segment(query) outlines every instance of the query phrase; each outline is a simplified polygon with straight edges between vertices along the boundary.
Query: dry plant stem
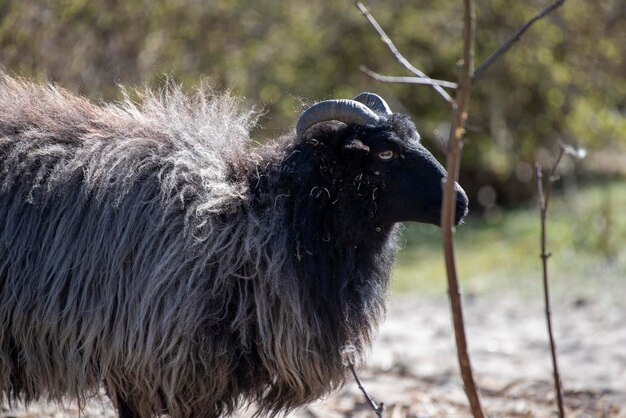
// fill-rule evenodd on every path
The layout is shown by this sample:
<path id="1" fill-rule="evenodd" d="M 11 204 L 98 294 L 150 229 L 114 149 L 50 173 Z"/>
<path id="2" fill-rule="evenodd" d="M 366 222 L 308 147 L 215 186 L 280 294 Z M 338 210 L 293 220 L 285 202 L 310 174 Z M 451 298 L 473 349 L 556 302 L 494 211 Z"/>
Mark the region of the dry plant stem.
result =
<path id="1" fill-rule="evenodd" d="M 426 74 L 412 65 L 398 50 L 389 37 L 363 4 L 363 3 L 357 1 L 355 5 L 363 15 L 370 23 L 379 35 L 381 39 L 388 47 L 398 62 L 410 72 L 418 77 L 425 78 L 429 78 Z M 433 85 L 433 87 L 447 102 L 451 104 L 454 102 L 451 96 L 441 87 L 437 85 Z"/>
<path id="2" fill-rule="evenodd" d="M 369 395 L 361 383 L 361 382 L 357 375 L 352 363 L 347 363 L 359 388 L 364 395 L 371 407 L 379 418 L 383 417 L 383 413 L 384 405 L 383 403 L 377 404 Z"/>
<path id="3" fill-rule="evenodd" d="M 389 76 L 383 75 L 373 71 L 362 65 L 358 68 L 364 73 L 377 81 L 393 83 L 416 84 L 428 85 L 435 86 L 440 86 L 446 88 L 456 89 L 458 87 L 456 83 L 452 82 L 424 77 L 416 77 L 394 76 Z"/>
<path id="4" fill-rule="evenodd" d="M 517 31 L 513 34 L 477 68 L 473 76 L 472 82 L 475 84 L 480 80 L 485 72 L 494 62 L 508 51 L 516 42 L 520 41 L 523 34 L 536 22 L 563 4 L 566 0 L 557 0 L 546 7 L 536 14 L 529 20 L 517 29 Z"/>
<path id="5" fill-rule="evenodd" d="M 541 224 L 541 251 L 540 258 L 542 259 L 543 275 L 544 298 L 545 312 L 552 360 L 555 391 L 560 418 L 564 418 L 565 416 L 560 375 L 556 351 L 556 346 L 553 332 L 551 316 L 551 308 L 549 292 L 548 267 L 548 258 L 552 255 L 546 252 L 546 222 L 548 205 L 552 189 L 552 185 L 556 179 L 556 171 L 565 151 L 562 146 L 558 155 L 551 169 L 544 194 L 542 175 L 540 164 L 536 163 L 536 170 L 537 188 L 539 205 Z"/>
<path id="6" fill-rule="evenodd" d="M 464 322 L 462 312 L 462 302 L 456 267 L 454 244 L 454 228 L 456 193 L 455 184 L 458 178 L 465 128 L 472 85 L 473 57 L 475 22 L 475 16 L 472 0 L 464 0 L 463 59 L 459 85 L 457 92 L 453 123 L 448 143 L 447 166 L 448 176 L 444 185 L 444 196 L 441 225 L 442 223 L 443 246 L 448 282 L 448 290 L 453 320 L 458 359 L 465 391 L 469 401 L 472 413 L 475 418 L 482 418 L 486 416 L 482 408 L 480 396 L 473 375 L 467 344 Z"/>
<path id="7" fill-rule="evenodd" d="M 565 0 L 558 0 L 542 10 L 518 29 L 504 44 L 491 54 L 474 74 L 473 69 L 473 57 L 475 22 L 474 8 L 472 0 L 463 0 L 464 7 L 463 52 L 462 68 L 455 101 L 446 93 L 440 80 L 432 80 L 408 62 L 400 53 L 384 31 L 361 2 L 355 4 L 374 28 L 400 64 L 419 78 L 424 78 L 424 82 L 415 81 L 415 77 L 394 77 L 384 76 L 362 67 L 361 70 L 376 80 L 388 82 L 398 82 L 431 85 L 448 102 L 453 106 L 454 113 L 453 122 L 447 146 L 447 164 L 448 178 L 444 185 L 444 195 L 441 221 L 445 262 L 448 280 L 448 288 L 454 327 L 458 358 L 465 390 L 474 418 L 482 418 L 486 416 L 482 408 L 480 397 L 474 378 L 468 351 L 462 309 L 462 302 L 456 267 L 454 243 L 454 228 L 456 193 L 455 184 L 458 178 L 470 97 L 472 85 L 478 82 L 487 69 L 510 49 L 533 24 L 563 4 Z M 553 349 L 553 362 L 555 366 L 555 379 L 558 383 L 558 371 L 556 367 L 556 355 Z M 559 392 L 559 407 L 562 412 L 562 400 Z M 367 395 L 357 379 L 360 389 Z M 548 322 L 551 335 L 551 323 L 549 318 Z M 372 407 L 378 412 L 372 400 Z M 545 196 L 549 196 L 550 187 Z M 545 281 L 546 289 L 547 296 L 547 281 Z M 546 309 L 549 313 L 549 303 Z"/>

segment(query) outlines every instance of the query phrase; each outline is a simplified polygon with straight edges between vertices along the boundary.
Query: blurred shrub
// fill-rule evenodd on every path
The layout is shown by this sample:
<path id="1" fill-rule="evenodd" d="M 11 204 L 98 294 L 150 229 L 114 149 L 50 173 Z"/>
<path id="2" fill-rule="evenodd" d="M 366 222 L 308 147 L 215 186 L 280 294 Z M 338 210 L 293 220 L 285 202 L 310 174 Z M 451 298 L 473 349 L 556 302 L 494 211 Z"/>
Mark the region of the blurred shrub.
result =
<path id="1" fill-rule="evenodd" d="M 118 97 L 117 83 L 159 85 L 167 73 L 189 87 L 204 77 L 218 88 L 231 88 L 267 111 L 257 134 L 261 137 L 273 137 L 291 128 L 304 100 L 349 97 L 363 90 L 376 91 L 388 99 L 393 109 L 412 114 L 430 149 L 438 149 L 433 130 L 445 131 L 450 115 L 449 107 L 428 87 L 380 84 L 369 79 L 358 70 L 360 63 L 385 74 L 406 75 L 350 1 L 292 0 L 285 2 L 270 0 L 60 0 L 52 3 L 35 0 L 0 0 L 0 62 L 11 72 L 52 80 L 96 99 Z M 520 44 L 490 69 L 475 91 L 471 106 L 469 142 L 465 152 L 462 182 L 474 197 L 487 184 L 494 204 L 517 202 L 533 194 L 534 187 L 525 170 L 540 148 L 549 148 L 559 139 L 595 150 L 617 143 L 623 151 L 626 128 L 626 52 L 626 6 L 622 0 L 595 2 L 569 0 L 564 6 L 531 29 Z M 460 4 L 427 0 L 372 1 L 367 5 L 409 60 L 435 78 L 456 80 L 456 62 L 460 54 Z M 478 0 L 477 63 L 499 45 L 511 32 L 548 2 L 536 0 L 516 2 L 501 0 Z"/>

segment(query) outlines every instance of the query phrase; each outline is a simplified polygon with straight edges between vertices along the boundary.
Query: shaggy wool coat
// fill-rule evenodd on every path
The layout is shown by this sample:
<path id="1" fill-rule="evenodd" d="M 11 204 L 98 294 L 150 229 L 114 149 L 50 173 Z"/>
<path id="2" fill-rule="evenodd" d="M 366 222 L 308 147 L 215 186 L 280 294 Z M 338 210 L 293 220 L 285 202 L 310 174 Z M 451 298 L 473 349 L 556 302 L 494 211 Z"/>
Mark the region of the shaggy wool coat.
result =
<path id="1" fill-rule="evenodd" d="M 251 111 L 241 111 L 238 100 L 202 89 L 190 98 L 172 86 L 159 93 L 141 93 L 140 105 L 128 99 L 113 105 L 97 105 L 61 89 L 14 80 L 4 75 L 0 81 L 0 391 L 5 400 L 74 399 L 81 404 L 104 387 L 113 400 L 128 402 L 141 417 L 167 413 L 174 417 L 218 416 L 248 402 L 256 402 L 262 414 L 284 411 L 322 396 L 343 383 L 347 375 L 340 352 L 347 346 L 353 347 L 358 362 L 383 311 L 383 301 L 394 250 L 395 227 L 383 228 L 365 222 L 373 208 L 358 196 L 371 196 L 376 184 L 358 184 L 358 177 L 323 153 L 307 152 L 291 133 L 271 145 L 256 147 L 248 137 L 255 120 Z M 318 128 L 336 132 L 333 123 Z"/>

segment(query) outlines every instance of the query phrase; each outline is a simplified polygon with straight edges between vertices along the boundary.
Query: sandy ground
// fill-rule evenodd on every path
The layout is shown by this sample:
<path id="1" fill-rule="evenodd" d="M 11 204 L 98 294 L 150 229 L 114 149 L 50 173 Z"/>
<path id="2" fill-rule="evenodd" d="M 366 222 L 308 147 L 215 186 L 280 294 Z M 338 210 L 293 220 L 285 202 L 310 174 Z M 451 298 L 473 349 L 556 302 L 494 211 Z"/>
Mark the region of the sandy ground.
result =
<path id="1" fill-rule="evenodd" d="M 384 416 L 393 418 L 408 417 L 470 417 L 458 372 L 447 302 L 445 298 L 402 297 L 391 300 L 388 314 L 373 348 L 366 368 L 359 373 L 365 387 L 373 398 L 385 404 Z M 556 417 L 552 380 L 552 372 L 541 295 L 512 296 L 509 291 L 500 295 L 477 296 L 465 298 L 465 308 L 472 359 L 486 409 L 490 417 Z M 626 285 L 620 283 L 590 297 L 571 292 L 554 299 L 553 313 L 568 417 L 626 417 Z M 355 383 L 351 383 L 335 394 L 294 413 L 292 417 L 375 417 Z M 79 417 L 77 409 L 70 406 L 61 411 L 51 404 L 36 404 L 27 409 L 0 410 L 0 417 Z M 94 401 L 80 417 L 115 417 L 105 399 Z M 249 417 L 252 411 L 241 411 L 240 417 Z"/>
<path id="2" fill-rule="evenodd" d="M 363 384 L 373 398 L 385 402 L 388 417 L 470 417 L 457 368 L 456 355 L 446 299 L 433 300 L 396 300 L 391 307 L 388 319 L 382 327 L 367 368 L 361 373 Z M 469 298 L 465 304 L 466 318 L 473 364 L 488 415 L 495 417 L 556 417 L 552 381 L 552 370 L 542 303 L 534 301 L 491 296 L 487 298 Z M 591 300 L 579 297 L 559 300 L 553 308 L 557 344 L 567 411 L 570 417 L 626 417 L 626 302 L 613 294 Z M 355 384 L 350 384 L 339 393 L 297 415 L 304 417 L 374 416 Z"/>

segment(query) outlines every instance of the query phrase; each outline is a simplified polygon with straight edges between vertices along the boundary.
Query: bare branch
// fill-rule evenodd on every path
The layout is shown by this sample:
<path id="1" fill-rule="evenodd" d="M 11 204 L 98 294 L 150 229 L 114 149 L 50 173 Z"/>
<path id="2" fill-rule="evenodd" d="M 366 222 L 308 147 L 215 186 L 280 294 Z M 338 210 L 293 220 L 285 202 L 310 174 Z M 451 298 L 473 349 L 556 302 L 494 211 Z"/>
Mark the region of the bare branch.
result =
<path id="1" fill-rule="evenodd" d="M 463 0 L 464 7 L 463 28 L 463 54 L 462 67 L 459 82 L 459 87 L 456 92 L 456 106 L 448 143 L 447 164 L 448 176 L 444 185 L 444 194 L 441 221 L 443 247 L 448 283 L 448 289 L 456 342 L 458 359 L 465 390 L 474 418 L 485 418 L 486 415 L 482 408 L 480 396 L 474 378 L 468 350 L 462 308 L 461 294 L 456 266 L 454 242 L 454 227 L 456 195 L 456 181 L 458 180 L 463 142 L 472 87 L 475 21 L 474 5 L 472 0 Z"/>
<path id="2" fill-rule="evenodd" d="M 431 79 L 408 62 L 400 53 L 391 40 L 361 2 L 355 4 L 374 28 L 400 64 L 417 77 L 392 77 L 379 74 L 364 67 L 360 69 L 377 81 L 419 84 L 430 84 L 447 101 L 452 104 L 454 112 L 453 122 L 446 148 L 448 177 L 444 184 L 444 194 L 441 220 L 444 256 L 448 281 L 448 292 L 452 314 L 457 350 L 458 359 L 465 390 L 474 418 L 482 418 L 486 416 L 482 408 L 480 395 L 476 386 L 468 351 L 462 308 L 461 294 L 456 267 L 454 240 L 454 228 L 456 193 L 456 182 L 458 178 L 472 86 L 479 81 L 483 74 L 496 60 L 507 52 L 535 22 L 563 4 L 565 0 L 557 0 L 537 14 L 522 26 L 474 72 L 474 45 L 475 17 L 473 0 L 463 0 L 464 11 L 462 68 L 454 101 L 445 91 L 443 87 L 454 88 L 449 84 L 445 84 L 438 80 Z M 545 198 L 542 188 L 540 195 L 541 204 L 546 210 L 551 187 L 547 189 Z M 555 364 L 555 379 L 558 380 L 558 371 L 556 371 L 556 358 L 553 350 L 553 357 Z M 548 255 L 544 251 L 542 257 L 546 263 Z M 357 378 L 358 386 L 365 392 Z M 548 318 L 549 327 L 551 333 L 551 322 Z M 372 407 L 378 412 L 374 403 Z M 561 154 L 556 162 L 560 162 Z M 547 280 L 545 283 L 547 296 Z"/>
<path id="3" fill-rule="evenodd" d="M 434 79 L 423 77 L 390 76 L 383 75 L 373 71 L 362 65 L 361 64 L 360 70 L 372 78 L 378 81 L 392 83 L 419 84 L 436 86 L 440 86 L 446 88 L 456 89 L 458 85 L 456 83 L 443 80 Z M 449 102 L 453 102 L 452 98 L 449 96 Z"/>
<path id="4" fill-rule="evenodd" d="M 381 402 L 380 404 L 376 403 L 369 395 L 361 383 L 360 379 L 358 377 L 354 368 L 353 364 L 351 363 L 347 363 L 359 388 L 364 395 L 371 407 L 379 418 L 383 418 L 384 403 Z"/>
<path id="5" fill-rule="evenodd" d="M 389 37 L 363 4 L 363 3 L 357 1 L 355 5 L 363 15 L 370 23 L 379 35 L 384 44 L 385 43 L 399 63 L 410 72 L 418 77 L 431 79 L 426 74 L 411 64 L 399 51 Z M 443 88 L 438 85 L 433 85 L 433 87 L 447 102 L 452 104 L 454 103 L 452 98 Z"/>
<path id="6" fill-rule="evenodd" d="M 547 262 L 551 254 L 546 252 L 546 225 L 547 211 L 553 183 L 557 180 L 556 172 L 563 155 L 567 152 L 566 147 L 560 144 L 560 151 L 550 170 L 548 180 L 544 190 L 541 167 L 539 163 L 536 163 L 536 178 L 541 226 L 541 251 L 540 258 L 542 259 L 543 277 L 544 297 L 545 313 L 547 324 L 553 368 L 553 375 L 557 402 L 560 418 L 565 417 L 561 382 L 552 325 L 551 314 L 551 307 L 549 293 L 548 267 Z"/>
<path id="7" fill-rule="evenodd" d="M 479 65 L 474 74 L 472 81 L 474 85 L 480 80 L 485 72 L 493 63 L 507 52 L 516 42 L 520 41 L 522 36 L 534 23 L 550 13 L 554 10 L 562 5 L 566 0 L 556 0 L 536 14 L 529 20 L 516 30 L 517 31 L 512 35 L 497 49 L 480 65 Z"/>
<path id="8" fill-rule="evenodd" d="M 340 354 L 342 364 L 350 369 L 355 380 L 359 388 L 364 395 L 370 406 L 376 414 L 377 414 L 378 418 L 382 418 L 383 411 L 384 407 L 384 403 L 377 404 L 369 395 L 361 383 L 360 379 L 358 377 L 354 368 L 354 364 L 356 363 L 356 348 L 351 345 L 347 345 L 342 348 Z"/>

